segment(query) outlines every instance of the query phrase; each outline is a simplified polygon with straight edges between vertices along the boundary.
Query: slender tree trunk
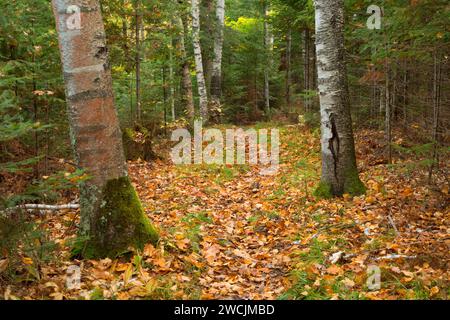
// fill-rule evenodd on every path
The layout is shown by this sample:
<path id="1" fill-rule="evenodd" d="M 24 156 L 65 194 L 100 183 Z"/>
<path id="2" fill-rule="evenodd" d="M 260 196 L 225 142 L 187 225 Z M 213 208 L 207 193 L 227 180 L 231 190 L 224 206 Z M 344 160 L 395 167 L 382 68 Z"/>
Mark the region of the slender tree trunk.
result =
<path id="1" fill-rule="evenodd" d="M 211 43 L 211 41 L 205 41 L 202 45 L 203 60 L 205 73 L 205 79 L 208 95 L 212 94 L 211 93 L 211 89 L 214 64 L 214 58 L 215 43 Z M 202 17 L 202 10 L 200 10 L 200 19 L 203 24 L 201 22 L 201 29 L 206 31 L 208 35 L 214 35 L 217 31 L 216 21 L 214 17 L 216 12 L 214 4 L 215 4 L 216 0 L 203 0 L 204 4 L 206 1 L 206 9 Z M 200 0 L 201 4 L 202 0 Z"/>
<path id="2" fill-rule="evenodd" d="M 270 94 L 270 77 L 271 59 L 270 55 L 271 55 L 270 49 L 271 41 L 271 36 L 269 26 L 268 14 L 269 12 L 269 5 L 268 1 L 264 1 L 264 45 L 265 51 L 267 58 L 265 59 L 267 63 L 265 64 L 264 71 L 264 94 L 265 110 L 266 114 L 269 118 L 271 117 Z"/>
<path id="3" fill-rule="evenodd" d="M 124 252 L 131 246 L 142 248 L 147 241 L 157 242 L 158 237 L 156 231 L 145 215 L 138 197 L 128 177 L 122 142 L 122 136 L 114 103 L 109 58 L 99 0 L 74 0 L 69 4 L 78 6 L 81 10 L 81 29 L 68 28 L 68 24 L 71 14 L 67 14 L 67 5 L 65 1 L 53 0 L 53 7 L 59 40 L 66 90 L 66 95 L 72 143 L 74 148 L 77 164 L 91 177 L 80 185 L 80 200 L 81 210 L 80 237 L 74 249 L 76 253 L 88 258 L 113 257 Z"/>
<path id="4" fill-rule="evenodd" d="M 137 123 L 141 123 L 142 119 L 141 100 L 141 46 L 140 42 L 141 36 L 141 20 L 142 18 L 140 10 L 141 10 L 141 4 L 140 0 L 135 0 L 134 4 L 135 6 L 135 23 L 136 21 L 135 32 L 136 43 L 135 52 L 135 61 L 136 83 L 136 103 Z"/>
<path id="5" fill-rule="evenodd" d="M 292 112 L 291 103 L 291 62 L 292 40 L 292 32 L 290 28 L 289 29 L 286 41 L 286 84 L 285 93 L 286 101 L 286 105 L 288 112 Z"/>
<path id="6" fill-rule="evenodd" d="M 385 133 L 387 146 L 386 148 L 388 165 L 392 163 L 392 138 L 391 115 L 391 102 L 390 79 L 390 72 L 388 62 L 386 57 L 385 62 L 385 71 L 386 75 L 385 86 Z"/>
<path id="7" fill-rule="evenodd" d="M 182 14 L 182 17 L 178 18 L 180 30 L 180 40 L 181 68 L 181 102 L 187 115 L 190 120 L 193 120 L 195 116 L 195 111 L 193 99 L 193 95 L 192 82 L 190 70 L 189 66 L 190 64 L 188 59 L 185 45 L 186 41 L 187 28 L 186 15 Z"/>
<path id="8" fill-rule="evenodd" d="M 36 124 L 38 121 L 38 103 L 35 91 L 37 90 L 36 76 L 36 70 L 35 65 L 36 61 L 35 57 L 35 53 L 33 49 L 32 58 L 33 71 L 32 82 L 33 105 L 33 116 L 34 116 L 33 120 Z M 34 153 L 35 157 L 39 157 L 39 134 L 37 130 L 34 133 Z M 39 162 L 37 162 L 34 166 L 34 174 L 35 178 L 39 178 Z M 34 48 L 34 17 L 31 22 L 33 35 L 32 33 L 32 38 L 31 42 L 32 46 Z"/>
<path id="9" fill-rule="evenodd" d="M 408 113 L 409 95 L 409 78 L 408 65 L 407 60 L 405 60 L 404 65 L 404 76 L 403 83 L 404 81 L 403 90 L 403 126 L 405 130 L 407 126 L 408 117 Z"/>
<path id="10" fill-rule="evenodd" d="M 310 112 L 310 100 L 309 96 L 310 84 L 310 46 L 309 48 L 310 40 L 310 31 L 307 27 L 304 32 L 304 87 L 304 91 L 307 96 L 304 98 L 305 110 L 306 112 Z"/>
<path id="11" fill-rule="evenodd" d="M 164 66 L 161 68 L 162 80 L 163 98 L 164 118 L 164 129 L 166 136 L 167 134 L 168 114 L 167 109 L 167 90 L 166 71 L 166 66 Z"/>
<path id="12" fill-rule="evenodd" d="M 175 98 L 174 81 L 173 62 L 173 50 L 174 49 L 170 48 L 169 55 L 169 79 L 170 93 L 170 97 L 171 115 L 172 121 L 176 121 L 175 104 Z"/>
<path id="13" fill-rule="evenodd" d="M 439 166 L 439 152 L 438 154 L 439 146 L 439 130 L 440 110 L 441 90 L 442 70 L 438 52 L 435 52 L 434 62 L 433 93 L 433 130 L 432 137 L 434 146 L 433 147 L 433 161 L 430 166 L 429 173 L 429 183 L 433 182 L 432 181 L 432 177 L 434 168 Z"/>
<path id="14" fill-rule="evenodd" d="M 359 178 L 357 169 L 350 106 L 345 58 L 344 35 L 344 5 L 343 0 L 314 0 L 316 15 L 316 42 L 318 75 L 321 109 L 322 179 L 320 185 L 315 194 L 322 197 L 339 196 L 345 194 L 359 195 L 365 192 L 365 188 Z"/>
<path id="15" fill-rule="evenodd" d="M 193 39 L 194 55 L 195 59 L 197 82 L 198 90 L 200 101 L 200 114 L 203 121 L 206 122 L 208 121 L 208 98 L 206 84 L 204 74 L 202 53 L 200 39 L 200 15 L 199 0 L 192 0 L 192 17 Z"/>
<path id="16" fill-rule="evenodd" d="M 214 57 L 212 69 L 211 84 L 211 100 L 214 105 L 219 106 L 222 93 L 222 55 L 224 35 L 224 29 L 225 7 L 225 0 L 216 0 L 216 23 L 217 21 L 216 30 L 216 35 L 214 41 Z"/>
<path id="17" fill-rule="evenodd" d="M 132 70 L 132 66 L 129 61 L 128 57 L 130 57 L 130 48 L 128 36 L 128 22 L 126 17 L 122 17 L 122 47 L 125 57 L 127 57 L 125 67 L 127 72 L 129 72 Z"/>

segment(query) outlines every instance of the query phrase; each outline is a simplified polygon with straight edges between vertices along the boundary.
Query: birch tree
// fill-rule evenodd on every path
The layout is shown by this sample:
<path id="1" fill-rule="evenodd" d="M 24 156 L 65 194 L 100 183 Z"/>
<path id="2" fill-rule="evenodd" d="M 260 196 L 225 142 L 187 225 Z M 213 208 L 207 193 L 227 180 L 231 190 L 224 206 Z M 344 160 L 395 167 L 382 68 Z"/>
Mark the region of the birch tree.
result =
<path id="1" fill-rule="evenodd" d="M 201 46 L 200 39 L 200 13 L 199 0 L 192 0 L 192 25 L 193 33 L 192 31 L 194 53 L 196 69 L 196 73 L 198 90 L 200 102 L 200 114 L 203 121 L 208 122 L 208 99 L 207 90 L 204 72 L 203 67 L 203 62 Z"/>
<path id="2" fill-rule="evenodd" d="M 121 138 L 122 137 L 114 101 L 108 51 L 101 12 L 100 2 L 96 0 L 53 0 L 52 3 L 57 29 L 66 90 L 66 96 L 72 143 L 78 165 L 91 177 L 80 185 L 80 202 L 81 212 L 80 237 L 75 248 L 76 252 L 88 258 L 113 257 L 126 251 L 130 246 L 142 248 L 147 241 L 157 242 L 158 237 L 157 232 L 145 215 L 138 197 L 129 179 Z"/>
<path id="3" fill-rule="evenodd" d="M 321 137 L 322 159 L 322 178 L 319 187 L 316 191 L 316 195 L 323 197 L 339 196 L 346 194 L 358 195 L 365 192 L 365 188 L 359 178 L 356 162 L 354 139 L 352 125 L 345 58 L 344 35 L 344 0 L 315 0 L 316 42 L 318 81 L 321 109 Z"/>
<path id="4" fill-rule="evenodd" d="M 211 89 L 211 99 L 214 105 L 219 106 L 222 93 L 222 57 L 224 34 L 225 8 L 225 0 L 217 0 L 216 9 L 216 20 L 217 18 L 216 35 L 214 41 L 214 57 L 212 70 Z"/>
<path id="5" fill-rule="evenodd" d="M 271 57 L 268 56 L 272 53 L 270 52 L 271 40 L 271 35 L 269 27 L 269 16 L 268 18 L 269 10 L 269 6 L 268 1 L 264 1 L 264 46 L 267 57 L 267 63 L 264 68 L 264 95 L 265 107 L 266 115 L 270 117 L 271 113 L 270 98 L 270 78 Z"/>

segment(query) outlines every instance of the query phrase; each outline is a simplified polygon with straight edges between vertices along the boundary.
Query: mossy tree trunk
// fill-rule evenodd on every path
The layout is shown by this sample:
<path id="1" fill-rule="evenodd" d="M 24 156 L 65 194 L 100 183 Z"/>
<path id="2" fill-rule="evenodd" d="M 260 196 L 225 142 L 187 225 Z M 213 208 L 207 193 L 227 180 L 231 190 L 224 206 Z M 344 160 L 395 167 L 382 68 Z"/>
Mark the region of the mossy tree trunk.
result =
<path id="1" fill-rule="evenodd" d="M 345 57 L 344 36 L 344 5 L 343 0 L 314 0 L 316 16 L 316 42 L 317 64 L 321 110 L 321 134 L 322 156 L 322 180 L 316 194 L 322 197 L 340 196 L 346 193 L 354 195 L 359 195 L 365 192 L 365 188 L 359 178 L 356 161 L 352 124 Z"/>
<path id="2" fill-rule="evenodd" d="M 124 252 L 130 247 L 141 248 L 148 241 L 156 242 L 159 236 L 144 214 L 140 201 L 128 177 L 122 142 L 122 136 L 113 97 L 112 84 L 106 41 L 99 0 L 52 0 L 58 34 L 65 82 L 71 136 L 77 162 L 92 177 L 80 186 L 81 221 L 80 226 L 80 254 L 87 258 L 100 257 L 112 257 Z M 79 10 L 79 25 L 73 22 L 75 18 Z"/>

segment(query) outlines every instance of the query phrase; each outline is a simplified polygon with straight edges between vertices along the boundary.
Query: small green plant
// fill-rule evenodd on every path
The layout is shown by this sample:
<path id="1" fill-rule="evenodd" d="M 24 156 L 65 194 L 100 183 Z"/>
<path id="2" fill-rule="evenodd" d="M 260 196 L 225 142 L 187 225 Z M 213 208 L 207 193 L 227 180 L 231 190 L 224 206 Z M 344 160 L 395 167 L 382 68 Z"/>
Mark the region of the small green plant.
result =
<path id="1" fill-rule="evenodd" d="M 193 250 L 197 252 L 200 250 L 199 244 L 201 240 L 201 226 L 204 224 L 212 224 L 213 222 L 212 218 L 205 212 L 201 212 L 193 214 L 189 214 L 185 217 L 181 221 L 187 225 L 186 236 L 190 241 Z"/>
<path id="2" fill-rule="evenodd" d="M 40 281 L 40 266 L 51 261 L 55 258 L 54 252 L 57 246 L 50 238 L 43 226 L 30 220 L 28 216 L 22 212 L 16 212 L 4 216 L 0 216 L 0 260 L 7 259 L 8 263 L 7 268 L 4 272 L 0 274 L 0 278 L 6 278 L 6 280 L 25 281 Z"/>

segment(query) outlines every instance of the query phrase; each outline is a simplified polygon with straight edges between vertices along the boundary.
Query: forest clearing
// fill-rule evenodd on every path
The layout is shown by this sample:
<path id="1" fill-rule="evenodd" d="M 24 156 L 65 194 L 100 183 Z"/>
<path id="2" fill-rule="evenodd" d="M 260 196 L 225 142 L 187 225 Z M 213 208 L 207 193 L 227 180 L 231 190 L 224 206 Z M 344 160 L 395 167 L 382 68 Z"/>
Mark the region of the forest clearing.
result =
<path id="1" fill-rule="evenodd" d="M 450 8 L 447 1 L 285 0 L 202 0 L 180 1 L 106 0 L 0 1 L 5 12 L 0 18 L 0 300 L 245 300 L 249 301 L 302 300 L 448 300 L 450 295 L 449 142 Z"/>

